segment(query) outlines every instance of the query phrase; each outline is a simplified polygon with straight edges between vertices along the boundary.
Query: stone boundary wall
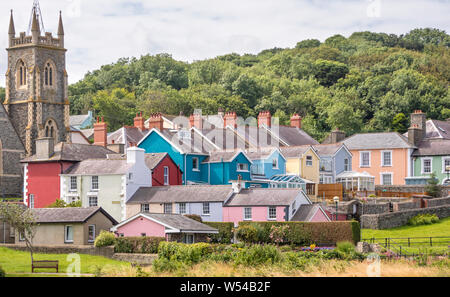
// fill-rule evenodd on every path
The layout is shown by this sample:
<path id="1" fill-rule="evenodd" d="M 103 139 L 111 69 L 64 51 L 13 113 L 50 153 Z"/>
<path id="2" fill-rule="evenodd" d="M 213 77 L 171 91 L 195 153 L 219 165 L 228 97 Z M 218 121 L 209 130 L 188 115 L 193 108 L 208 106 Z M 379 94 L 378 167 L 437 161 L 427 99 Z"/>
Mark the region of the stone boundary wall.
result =
<path id="1" fill-rule="evenodd" d="M 121 253 L 117 253 L 113 255 L 112 259 L 116 260 L 121 261 L 138 264 L 139 265 L 144 265 L 144 266 L 152 264 L 154 260 L 158 258 L 158 254 L 131 254 Z"/>
<path id="2" fill-rule="evenodd" d="M 450 205 L 444 205 L 444 206 L 428 208 L 420 209 L 409 210 L 397 212 L 381 214 L 365 215 L 361 216 L 361 228 L 366 229 L 388 229 L 402 226 L 406 225 L 409 219 L 417 215 L 422 214 L 436 214 L 440 219 L 445 218 L 450 216 Z"/>
<path id="3" fill-rule="evenodd" d="M 363 203 L 362 205 L 361 203 L 362 209 L 362 214 L 380 214 L 384 213 L 389 212 L 389 203 Z"/>
<path id="4" fill-rule="evenodd" d="M 405 202 L 393 203 L 393 208 L 394 212 L 409 210 L 416 209 L 420 209 L 420 200 L 414 200 L 416 201 Z"/>
<path id="5" fill-rule="evenodd" d="M 112 259 L 114 254 L 114 247 L 107 247 L 97 248 L 93 246 L 51 246 L 37 245 L 32 247 L 35 253 L 54 254 L 69 254 L 74 253 L 85 254 L 89 255 L 106 257 Z M 9 244 L 0 244 L 0 247 L 4 247 L 16 250 L 23 251 L 29 251 L 25 245 Z"/>
<path id="6" fill-rule="evenodd" d="M 381 191 L 385 190 L 388 192 L 393 192 L 412 193 L 426 193 L 425 189 L 426 185 L 394 185 L 390 186 L 386 185 L 376 185 L 375 187 L 375 191 Z M 444 186 L 440 185 L 441 191 L 441 195 L 439 196 L 446 196 L 450 195 L 450 186 Z"/>
<path id="7" fill-rule="evenodd" d="M 432 199 L 426 200 L 427 204 L 427 207 L 436 207 L 446 205 L 450 205 L 450 196 L 445 198 Z"/>

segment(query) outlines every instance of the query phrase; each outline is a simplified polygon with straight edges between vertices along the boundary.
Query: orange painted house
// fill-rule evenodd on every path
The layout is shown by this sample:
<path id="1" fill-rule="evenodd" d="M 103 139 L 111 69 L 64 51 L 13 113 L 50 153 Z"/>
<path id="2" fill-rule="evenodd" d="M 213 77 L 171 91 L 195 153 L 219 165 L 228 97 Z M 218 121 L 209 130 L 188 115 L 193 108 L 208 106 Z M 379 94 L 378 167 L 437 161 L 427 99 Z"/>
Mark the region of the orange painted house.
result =
<path id="1" fill-rule="evenodd" d="M 348 138 L 343 141 L 353 155 L 352 162 L 353 171 L 362 172 L 366 172 L 375 177 L 375 185 L 404 185 L 406 177 L 412 176 L 412 168 L 411 155 L 415 147 L 408 140 L 408 138 L 395 132 L 388 132 L 386 133 L 377 133 L 357 134 Z"/>

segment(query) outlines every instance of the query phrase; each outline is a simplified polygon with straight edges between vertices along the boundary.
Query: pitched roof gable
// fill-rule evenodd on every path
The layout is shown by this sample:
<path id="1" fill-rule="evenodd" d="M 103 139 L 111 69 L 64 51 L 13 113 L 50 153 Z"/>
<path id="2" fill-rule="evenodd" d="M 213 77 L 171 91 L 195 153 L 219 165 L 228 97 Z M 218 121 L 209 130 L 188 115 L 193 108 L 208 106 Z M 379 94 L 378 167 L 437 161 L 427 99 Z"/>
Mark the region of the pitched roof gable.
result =
<path id="1" fill-rule="evenodd" d="M 414 146 L 409 143 L 406 137 L 396 132 L 384 132 L 382 133 L 370 133 L 356 134 L 344 140 L 343 142 L 349 150 L 379 149 L 405 149 L 414 148 Z"/>

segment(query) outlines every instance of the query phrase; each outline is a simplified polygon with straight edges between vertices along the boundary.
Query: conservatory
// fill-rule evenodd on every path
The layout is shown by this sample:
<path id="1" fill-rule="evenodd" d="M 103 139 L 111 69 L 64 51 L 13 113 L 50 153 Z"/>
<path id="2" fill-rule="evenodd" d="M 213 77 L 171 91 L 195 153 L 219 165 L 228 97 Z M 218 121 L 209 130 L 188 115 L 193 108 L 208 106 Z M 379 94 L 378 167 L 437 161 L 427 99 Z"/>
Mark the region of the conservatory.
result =
<path id="1" fill-rule="evenodd" d="M 370 175 L 366 172 L 361 173 L 359 172 L 343 172 L 336 177 L 336 182 L 343 185 L 344 191 L 355 191 L 353 192 L 362 191 L 375 191 L 375 177 Z"/>
<path id="2" fill-rule="evenodd" d="M 306 191 L 306 185 L 310 182 L 303 179 L 297 175 L 274 175 L 270 180 L 270 188 L 301 188 Z"/>

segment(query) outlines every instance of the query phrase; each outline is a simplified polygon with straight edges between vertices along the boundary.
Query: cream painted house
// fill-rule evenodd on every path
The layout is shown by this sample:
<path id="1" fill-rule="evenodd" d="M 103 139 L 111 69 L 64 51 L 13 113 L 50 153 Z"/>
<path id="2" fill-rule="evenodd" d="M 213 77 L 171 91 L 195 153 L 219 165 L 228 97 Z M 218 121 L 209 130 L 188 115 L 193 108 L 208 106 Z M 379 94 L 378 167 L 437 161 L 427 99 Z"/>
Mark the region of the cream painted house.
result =
<path id="1" fill-rule="evenodd" d="M 126 201 L 141 187 L 152 187 L 152 176 L 151 171 L 147 166 L 145 160 L 145 151 L 136 147 L 128 148 L 126 158 L 121 155 L 108 155 L 108 159 L 89 159 L 78 163 L 66 170 L 61 176 L 61 200 L 69 203 L 81 200 L 83 207 L 101 207 L 113 217 L 116 221 L 123 221 L 126 217 Z"/>
<path id="2" fill-rule="evenodd" d="M 320 158 L 315 149 L 311 145 L 302 146 L 282 147 L 281 151 L 283 155 L 286 159 L 286 174 L 298 175 L 309 183 L 307 183 L 307 194 L 314 199 L 317 195 L 318 188 L 317 186 L 320 181 Z"/>

